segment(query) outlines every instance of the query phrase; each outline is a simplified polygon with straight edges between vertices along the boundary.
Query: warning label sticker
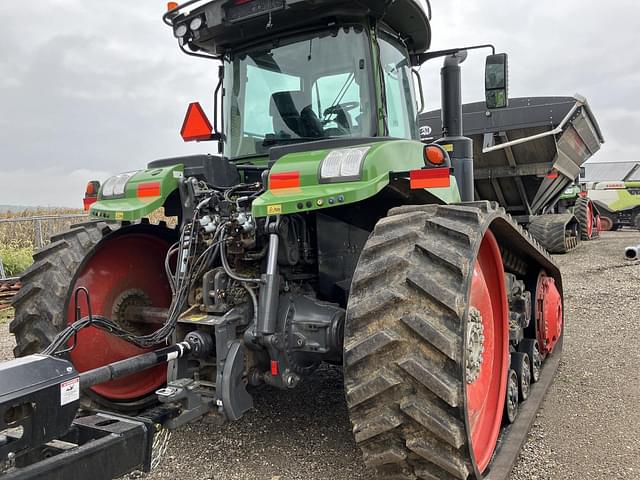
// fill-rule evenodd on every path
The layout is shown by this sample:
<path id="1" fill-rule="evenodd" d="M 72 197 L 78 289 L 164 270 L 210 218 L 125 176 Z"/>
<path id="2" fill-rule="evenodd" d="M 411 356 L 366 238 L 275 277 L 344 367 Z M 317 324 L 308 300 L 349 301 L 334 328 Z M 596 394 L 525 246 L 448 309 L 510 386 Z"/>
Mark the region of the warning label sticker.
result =
<path id="1" fill-rule="evenodd" d="M 80 396 L 80 381 L 79 377 L 74 379 L 61 383 L 60 387 L 61 395 L 60 405 L 63 406 L 73 402 L 79 400 Z"/>
<path id="2" fill-rule="evenodd" d="M 281 203 L 277 205 L 271 205 L 267 206 L 267 214 L 270 215 L 275 215 L 282 214 L 283 211 Z"/>

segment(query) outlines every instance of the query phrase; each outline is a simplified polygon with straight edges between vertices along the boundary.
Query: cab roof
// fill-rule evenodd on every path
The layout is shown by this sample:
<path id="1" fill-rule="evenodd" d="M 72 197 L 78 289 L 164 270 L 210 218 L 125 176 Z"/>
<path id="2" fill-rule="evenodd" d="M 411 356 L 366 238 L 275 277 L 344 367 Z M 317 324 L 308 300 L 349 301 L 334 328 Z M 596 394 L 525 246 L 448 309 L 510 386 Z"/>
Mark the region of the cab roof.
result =
<path id="1" fill-rule="evenodd" d="M 250 43 L 265 41 L 309 28 L 320 27 L 333 23 L 354 22 L 371 17 L 383 22 L 404 40 L 411 53 L 422 53 L 430 48 L 431 38 L 429 0 L 397 0 L 393 3 L 386 0 L 224 0 L 192 1 L 184 3 L 165 15 L 165 21 L 172 26 L 180 45 L 187 53 L 199 52 L 218 57 L 229 51 Z"/>

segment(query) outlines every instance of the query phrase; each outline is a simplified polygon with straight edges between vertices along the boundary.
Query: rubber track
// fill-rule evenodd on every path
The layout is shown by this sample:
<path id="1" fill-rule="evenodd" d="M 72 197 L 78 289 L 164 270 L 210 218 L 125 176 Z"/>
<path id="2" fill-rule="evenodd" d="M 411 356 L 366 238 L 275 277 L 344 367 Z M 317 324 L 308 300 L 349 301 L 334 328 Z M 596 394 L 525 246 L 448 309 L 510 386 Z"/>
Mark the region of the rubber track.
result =
<path id="1" fill-rule="evenodd" d="M 569 237 L 566 235 L 567 227 L 575 217 L 571 214 L 551 214 L 547 215 L 534 216 L 528 228 L 530 234 L 534 238 L 550 252 L 558 254 L 567 253 L 577 248 L 580 240 L 576 237 Z"/>
<path id="2" fill-rule="evenodd" d="M 547 253 L 504 213 L 504 209 L 487 201 L 459 206 L 424 206 L 393 209 L 388 216 L 379 222 L 364 249 L 355 273 L 347 311 L 344 366 L 347 402 L 356 440 L 362 451 L 366 464 L 377 471 L 376 479 L 454 479 L 481 478 L 472 461 L 464 409 L 464 353 L 463 345 L 470 281 L 480 243 L 487 228 L 498 219 L 509 224 L 510 233 L 529 243 L 529 247 L 550 261 Z"/>
<path id="3" fill-rule="evenodd" d="M 588 216 L 588 206 L 591 201 L 587 198 L 583 197 L 579 197 L 576 202 L 575 207 L 575 216 L 578 221 L 579 225 L 580 236 L 582 241 L 587 241 L 592 240 L 593 237 L 589 237 L 587 228 Z M 594 223 L 592 234 L 597 230 Z"/>
<path id="4" fill-rule="evenodd" d="M 84 260 L 102 240 L 128 224 L 109 223 L 98 221 L 72 226 L 70 230 L 51 237 L 51 243 L 34 254 L 34 263 L 21 277 L 22 287 L 13 299 L 13 306 L 15 310 L 15 317 L 8 327 L 15 336 L 16 344 L 13 355 L 20 357 L 41 352 L 66 324 L 67 302 L 71 295 L 70 288 Z M 130 410 L 129 406 L 115 404 L 97 399 L 101 406 L 114 410 Z M 154 228 L 165 228 L 166 224 L 162 223 Z M 85 407 L 92 404 L 85 398 Z M 147 225 L 148 220 L 140 223 Z"/>

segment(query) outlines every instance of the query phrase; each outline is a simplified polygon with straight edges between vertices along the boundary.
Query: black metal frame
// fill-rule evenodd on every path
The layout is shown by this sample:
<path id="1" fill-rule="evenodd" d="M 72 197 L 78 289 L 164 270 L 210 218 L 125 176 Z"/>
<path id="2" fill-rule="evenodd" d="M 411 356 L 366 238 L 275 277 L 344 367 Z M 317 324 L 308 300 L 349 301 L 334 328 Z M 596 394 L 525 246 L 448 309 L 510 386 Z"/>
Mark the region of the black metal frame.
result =
<path id="1" fill-rule="evenodd" d="M 135 470 L 147 472 L 151 471 L 152 447 L 155 430 L 153 423 L 149 420 L 128 417 L 98 412 L 94 414 L 74 419 L 71 429 L 66 435 L 24 455 L 16 457 L 16 465 L 2 476 L 2 480 L 67 480 L 71 479 L 110 480 L 124 475 Z"/>

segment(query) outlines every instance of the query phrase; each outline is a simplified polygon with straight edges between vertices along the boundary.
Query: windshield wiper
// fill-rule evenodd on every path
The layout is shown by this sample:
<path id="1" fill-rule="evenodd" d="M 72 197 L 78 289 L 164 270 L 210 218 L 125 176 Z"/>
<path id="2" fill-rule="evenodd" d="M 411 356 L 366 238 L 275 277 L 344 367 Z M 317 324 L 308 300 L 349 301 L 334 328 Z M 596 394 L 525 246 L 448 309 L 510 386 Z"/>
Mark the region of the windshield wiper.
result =
<path id="1" fill-rule="evenodd" d="M 284 138 L 279 138 L 265 139 L 262 144 L 264 146 L 270 146 L 275 145 L 279 143 L 303 143 L 309 141 L 318 141 L 331 139 L 336 137 L 328 137 L 306 137 Z"/>

